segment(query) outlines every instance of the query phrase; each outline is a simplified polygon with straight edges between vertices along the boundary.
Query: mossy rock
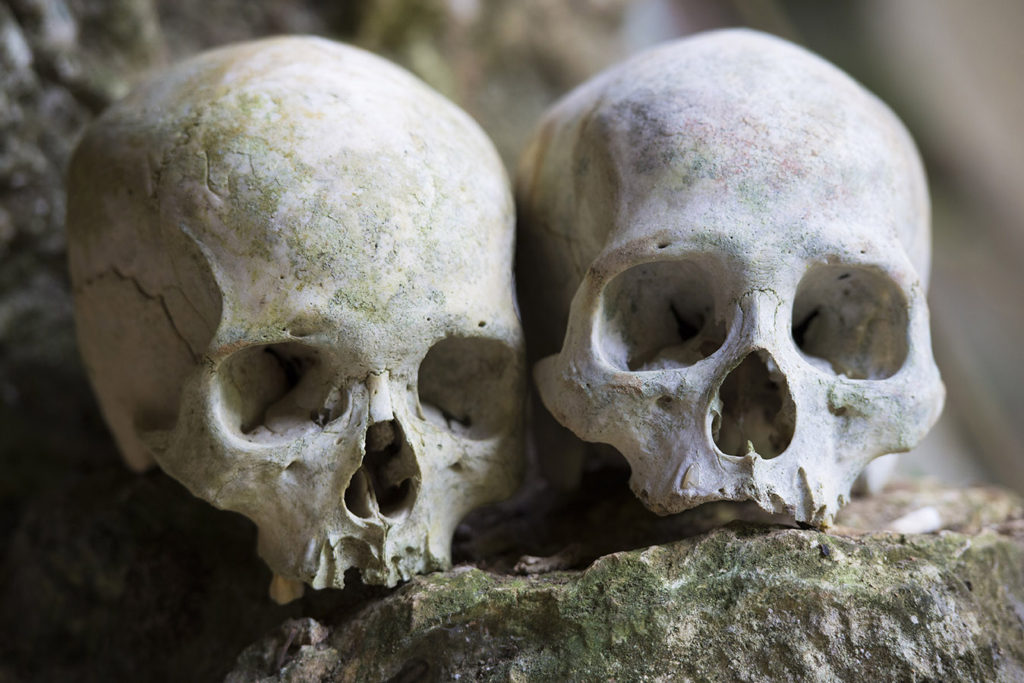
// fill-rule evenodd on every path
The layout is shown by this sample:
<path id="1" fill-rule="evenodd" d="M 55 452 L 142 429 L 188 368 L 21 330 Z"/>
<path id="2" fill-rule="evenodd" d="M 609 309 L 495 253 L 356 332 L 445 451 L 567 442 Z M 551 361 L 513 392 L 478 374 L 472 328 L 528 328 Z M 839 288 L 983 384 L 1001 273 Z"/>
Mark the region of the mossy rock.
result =
<path id="1" fill-rule="evenodd" d="M 292 620 L 244 652 L 228 681 L 583 680 L 1024 680 L 1024 522 L 1019 499 L 990 489 L 955 490 L 897 490 L 853 507 L 846 521 L 883 528 L 884 524 L 871 510 L 894 514 L 930 506 L 946 527 L 933 533 L 905 534 L 841 527 L 834 533 L 736 523 L 691 538 L 603 556 L 584 569 L 527 576 L 495 573 L 468 566 L 420 578 L 337 624 Z"/>

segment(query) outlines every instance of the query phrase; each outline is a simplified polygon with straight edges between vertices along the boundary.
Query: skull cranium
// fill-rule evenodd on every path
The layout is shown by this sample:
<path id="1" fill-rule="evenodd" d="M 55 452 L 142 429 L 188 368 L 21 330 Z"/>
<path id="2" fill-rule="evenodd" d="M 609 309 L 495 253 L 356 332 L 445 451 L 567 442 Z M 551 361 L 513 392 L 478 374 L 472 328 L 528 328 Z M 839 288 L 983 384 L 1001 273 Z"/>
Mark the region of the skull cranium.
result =
<path id="1" fill-rule="evenodd" d="M 552 107 L 524 156 L 518 180 L 522 253 L 534 276 L 519 279 L 531 354 L 544 357 L 534 369 L 540 396 L 555 418 L 585 441 L 613 445 L 632 466 L 631 487 L 650 509 L 671 514 L 713 500 L 751 500 L 768 511 L 817 525 L 829 525 L 861 470 L 876 456 L 910 449 L 928 431 L 941 410 L 944 392 L 931 352 L 925 294 L 930 235 L 927 189 L 919 158 L 905 129 L 885 106 L 839 70 L 798 47 L 756 32 L 728 29 L 654 48 L 592 79 Z"/>
<path id="2" fill-rule="evenodd" d="M 260 554 L 279 575 L 320 587 L 342 587 L 345 569 L 357 566 L 366 582 L 386 584 L 449 564 L 453 528 L 470 509 L 511 494 L 521 471 L 522 339 L 512 288 L 513 217 L 507 177 L 489 141 L 468 116 L 395 65 L 356 49 L 313 38 L 279 38 L 223 48 L 183 62 L 105 113 L 83 139 L 72 163 L 69 206 L 70 252 L 80 344 L 106 417 L 129 463 L 144 468 L 151 458 L 194 493 L 218 506 L 246 514 L 258 526 Z"/>

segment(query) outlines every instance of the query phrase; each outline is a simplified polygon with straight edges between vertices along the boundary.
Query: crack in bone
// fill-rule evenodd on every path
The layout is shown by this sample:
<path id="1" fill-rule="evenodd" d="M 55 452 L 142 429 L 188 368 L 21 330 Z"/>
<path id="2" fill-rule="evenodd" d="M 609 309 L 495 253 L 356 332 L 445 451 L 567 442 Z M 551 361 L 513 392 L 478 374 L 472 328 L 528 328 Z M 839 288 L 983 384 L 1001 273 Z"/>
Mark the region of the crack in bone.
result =
<path id="1" fill-rule="evenodd" d="M 159 303 L 162 310 L 175 335 L 183 344 L 194 362 L 199 363 L 202 358 L 202 352 L 194 348 L 190 342 L 178 326 L 174 316 L 171 312 L 163 294 L 153 294 L 147 291 L 136 278 L 124 272 L 116 266 L 110 266 L 108 269 L 88 279 L 73 290 L 77 293 L 83 293 L 92 285 L 108 274 L 114 275 L 119 281 L 131 283 L 136 291 L 147 300 Z M 188 300 L 180 288 L 174 287 L 168 287 L 182 293 L 182 298 L 195 308 Z"/>

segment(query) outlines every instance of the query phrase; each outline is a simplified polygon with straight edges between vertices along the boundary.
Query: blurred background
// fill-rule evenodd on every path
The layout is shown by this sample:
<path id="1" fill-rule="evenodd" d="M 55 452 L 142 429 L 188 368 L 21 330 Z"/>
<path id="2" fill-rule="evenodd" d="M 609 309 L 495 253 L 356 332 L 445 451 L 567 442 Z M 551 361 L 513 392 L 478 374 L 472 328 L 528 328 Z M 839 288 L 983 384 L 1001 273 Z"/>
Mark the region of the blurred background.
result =
<path id="1" fill-rule="evenodd" d="M 145 501 L 154 494 L 124 474 L 91 395 L 75 347 L 64 248 L 64 169 L 81 128 L 141 79 L 171 62 L 211 46 L 277 33 L 314 33 L 353 43 L 396 60 L 469 111 L 489 132 L 510 168 L 540 113 L 558 96 L 603 68 L 649 45 L 705 29 L 743 25 L 773 33 L 805 46 L 846 70 L 892 106 L 917 138 L 930 175 L 934 214 L 934 253 L 930 295 L 935 352 L 949 392 L 944 417 L 919 449 L 899 459 L 902 474 L 934 477 L 955 486 L 992 481 L 1024 493 L 1024 353 L 1024 139 L 1019 130 L 1024 117 L 1024 40 L 1024 3 L 1008 0 L 971 3 L 954 0 L 786 0 L 213 0 L 0 0 L 0 554 L 0 611 L 16 621 L 28 613 L 76 609 L 67 602 L 116 589 L 88 578 L 97 566 L 115 569 L 130 561 L 92 540 L 71 560 L 53 555 L 55 547 L 73 546 L 84 533 L 116 538 L 120 526 L 90 521 L 83 508 L 116 516 L 113 505 L 140 505 L 152 524 L 154 562 L 180 561 L 163 555 L 168 519 L 155 517 Z M 57 638 L 92 626 L 43 622 L 18 626 L 36 638 Z M 123 642 L 109 654 L 114 660 L 125 651 Z M 181 538 L 193 533 L 182 520 Z"/>

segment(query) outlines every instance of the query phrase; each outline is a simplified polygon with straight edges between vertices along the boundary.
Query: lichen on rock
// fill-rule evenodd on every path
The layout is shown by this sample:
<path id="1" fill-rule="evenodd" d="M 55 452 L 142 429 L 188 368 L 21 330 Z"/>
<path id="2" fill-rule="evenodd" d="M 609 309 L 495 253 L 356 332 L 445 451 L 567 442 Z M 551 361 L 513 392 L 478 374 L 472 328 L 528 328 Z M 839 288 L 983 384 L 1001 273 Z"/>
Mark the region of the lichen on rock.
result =
<path id="1" fill-rule="evenodd" d="M 911 535 L 846 526 L 841 533 L 734 523 L 708 533 L 660 545 L 608 554 L 584 569 L 522 577 L 463 566 L 446 573 L 420 577 L 349 619 L 315 625 L 331 631 L 299 645 L 290 623 L 244 652 L 229 680 L 571 680 L 1019 680 L 1024 674 L 1024 516 L 1019 499 L 990 490 L 972 489 L 960 494 L 927 490 L 892 492 L 865 504 L 887 512 L 916 496 L 940 507 L 951 527 L 970 518 L 980 505 L 1003 513 L 970 530 Z M 861 518 L 874 527 L 885 522 L 860 511 Z"/>

